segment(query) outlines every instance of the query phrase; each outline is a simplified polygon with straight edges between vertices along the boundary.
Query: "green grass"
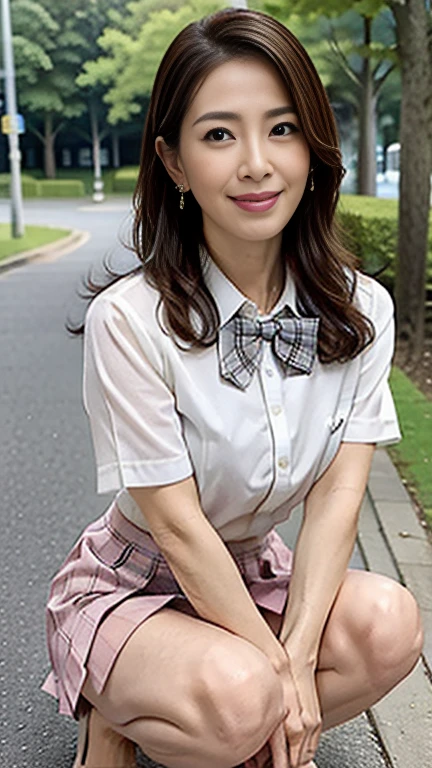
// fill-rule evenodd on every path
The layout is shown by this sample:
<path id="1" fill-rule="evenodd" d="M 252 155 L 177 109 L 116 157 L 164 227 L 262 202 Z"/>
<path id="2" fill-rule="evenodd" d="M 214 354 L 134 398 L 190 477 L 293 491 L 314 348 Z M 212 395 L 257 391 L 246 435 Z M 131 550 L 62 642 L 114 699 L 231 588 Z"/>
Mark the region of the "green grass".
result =
<path id="1" fill-rule="evenodd" d="M 15 239 L 11 237 L 11 229 L 10 224 L 0 224 L 0 261 L 5 258 L 40 246 L 48 244 L 65 237 L 70 234 L 70 230 L 36 226 L 26 226 L 24 237 Z"/>
<path id="2" fill-rule="evenodd" d="M 406 480 L 407 486 L 423 509 L 428 525 L 432 530 L 432 403 L 413 383 L 402 370 L 393 365 L 390 377 L 390 385 L 394 398 L 402 434 L 402 441 L 398 444 L 388 447 L 389 453 L 396 466 L 401 477 Z"/>

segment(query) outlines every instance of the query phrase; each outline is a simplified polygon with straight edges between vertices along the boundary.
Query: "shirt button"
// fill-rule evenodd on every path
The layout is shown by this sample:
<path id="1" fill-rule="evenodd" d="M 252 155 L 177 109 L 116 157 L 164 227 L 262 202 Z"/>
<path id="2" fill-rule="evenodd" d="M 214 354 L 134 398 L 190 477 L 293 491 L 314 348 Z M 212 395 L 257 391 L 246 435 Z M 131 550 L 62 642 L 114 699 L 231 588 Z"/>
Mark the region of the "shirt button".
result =
<path id="1" fill-rule="evenodd" d="M 243 311 L 246 318 L 253 319 L 255 316 L 255 309 L 254 307 L 250 305 L 246 305 Z"/>
<path id="2" fill-rule="evenodd" d="M 267 367 L 265 371 L 267 376 L 271 377 L 275 374 L 274 373 L 273 369 Z"/>
<path id="3" fill-rule="evenodd" d="M 271 409 L 273 414 L 275 415 L 279 415 L 282 411 L 282 409 L 280 405 L 273 405 Z"/>
<path id="4" fill-rule="evenodd" d="M 288 464 L 288 462 L 287 457 L 282 457 L 278 460 L 278 464 L 279 468 L 283 469 L 283 470 L 287 468 Z"/>

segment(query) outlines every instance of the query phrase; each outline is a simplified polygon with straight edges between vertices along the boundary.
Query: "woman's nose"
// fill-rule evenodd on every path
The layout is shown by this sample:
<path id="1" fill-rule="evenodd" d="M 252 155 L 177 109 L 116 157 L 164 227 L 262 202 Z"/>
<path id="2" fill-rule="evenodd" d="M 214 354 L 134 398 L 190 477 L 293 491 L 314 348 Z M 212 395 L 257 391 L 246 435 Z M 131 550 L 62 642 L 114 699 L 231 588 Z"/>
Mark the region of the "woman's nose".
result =
<path id="1" fill-rule="evenodd" d="M 258 180 L 263 176 L 273 171 L 273 167 L 269 157 L 269 148 L 265 146 L 263 142 L 258 141 L 245 145 L 239 166 L 239 176 L 250 176 Z"/>

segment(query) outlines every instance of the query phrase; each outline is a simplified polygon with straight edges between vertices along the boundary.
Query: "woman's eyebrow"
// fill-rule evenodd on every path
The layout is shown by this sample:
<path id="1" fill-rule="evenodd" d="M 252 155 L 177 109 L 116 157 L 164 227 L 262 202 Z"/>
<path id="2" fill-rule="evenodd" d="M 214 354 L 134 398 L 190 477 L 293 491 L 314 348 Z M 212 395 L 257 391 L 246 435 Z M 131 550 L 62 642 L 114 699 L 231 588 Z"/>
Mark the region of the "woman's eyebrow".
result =
<path id="1" fill-rule="evenodd" d="M 207 120 L 221 119 L 240 120 L 241 117 L 238 113 L 225 111 L 213 111 L 204 114 L 194 121 L 192 127 L 198 123 Z M 291 106 L 284 106 L 269 110 L 264 113 L 265 117 L 276 117 L 282 115 L 282 114 L 293 113 L 297 115 L 297 111 Z"/>

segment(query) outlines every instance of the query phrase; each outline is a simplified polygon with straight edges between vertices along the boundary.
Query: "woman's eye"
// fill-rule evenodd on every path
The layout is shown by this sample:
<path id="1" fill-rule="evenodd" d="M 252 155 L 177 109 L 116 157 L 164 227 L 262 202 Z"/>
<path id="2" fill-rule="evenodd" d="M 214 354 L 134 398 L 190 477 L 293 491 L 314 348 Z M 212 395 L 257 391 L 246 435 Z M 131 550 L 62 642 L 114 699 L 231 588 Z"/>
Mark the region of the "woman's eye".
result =
<path id="1" fill-rule="evenodd" d="M 228 130 L 220 127 L 218 127 L 209 131 L 205 136 L 204 140 L 210 141 L 212 143 L 223 143 L 223 134 L 228 134 L 232 136 Z M 288 128 L 291 130 L 286 133 L 279 133 L 276 135 L 283 136 L 287 136 L 294 132 L 298 132 L 299 129 L 293 124 L 288 122 L 280 123 L 272 129 L 274 131 L 278 129 Z M 212 140 L 210 137 L 215 135 L 218 134 L 218 138 Z"/>
<path id="2" fill-rule="evenodd" d="M 273 131 L 277 129 L 287 127 L 290 129 L 290 133 L 293 132 L 298 132 L 299 129 L 294 124 L 287 122 L 283 123 L 281 123 L 277 125 L 273 128 Z M 277 134 L 280 135 L 289 135 L 289 133 L 284 133 L 286 134 Z"/>
<path id="3" fill-rule="evenodd" d="M 221 128 L 217 128 L 211 130 L 205 135 L 204 140 L 210 140 L 210 138 L 209 137 L 215 134 L 219 134 L 220 138 L 220 134 L 229 133 L 226 129 Z M 216 143 L 221 143 L 217 139 Z M 215 143 L 215 142 L 211 142 L 214 143 Z"/>

